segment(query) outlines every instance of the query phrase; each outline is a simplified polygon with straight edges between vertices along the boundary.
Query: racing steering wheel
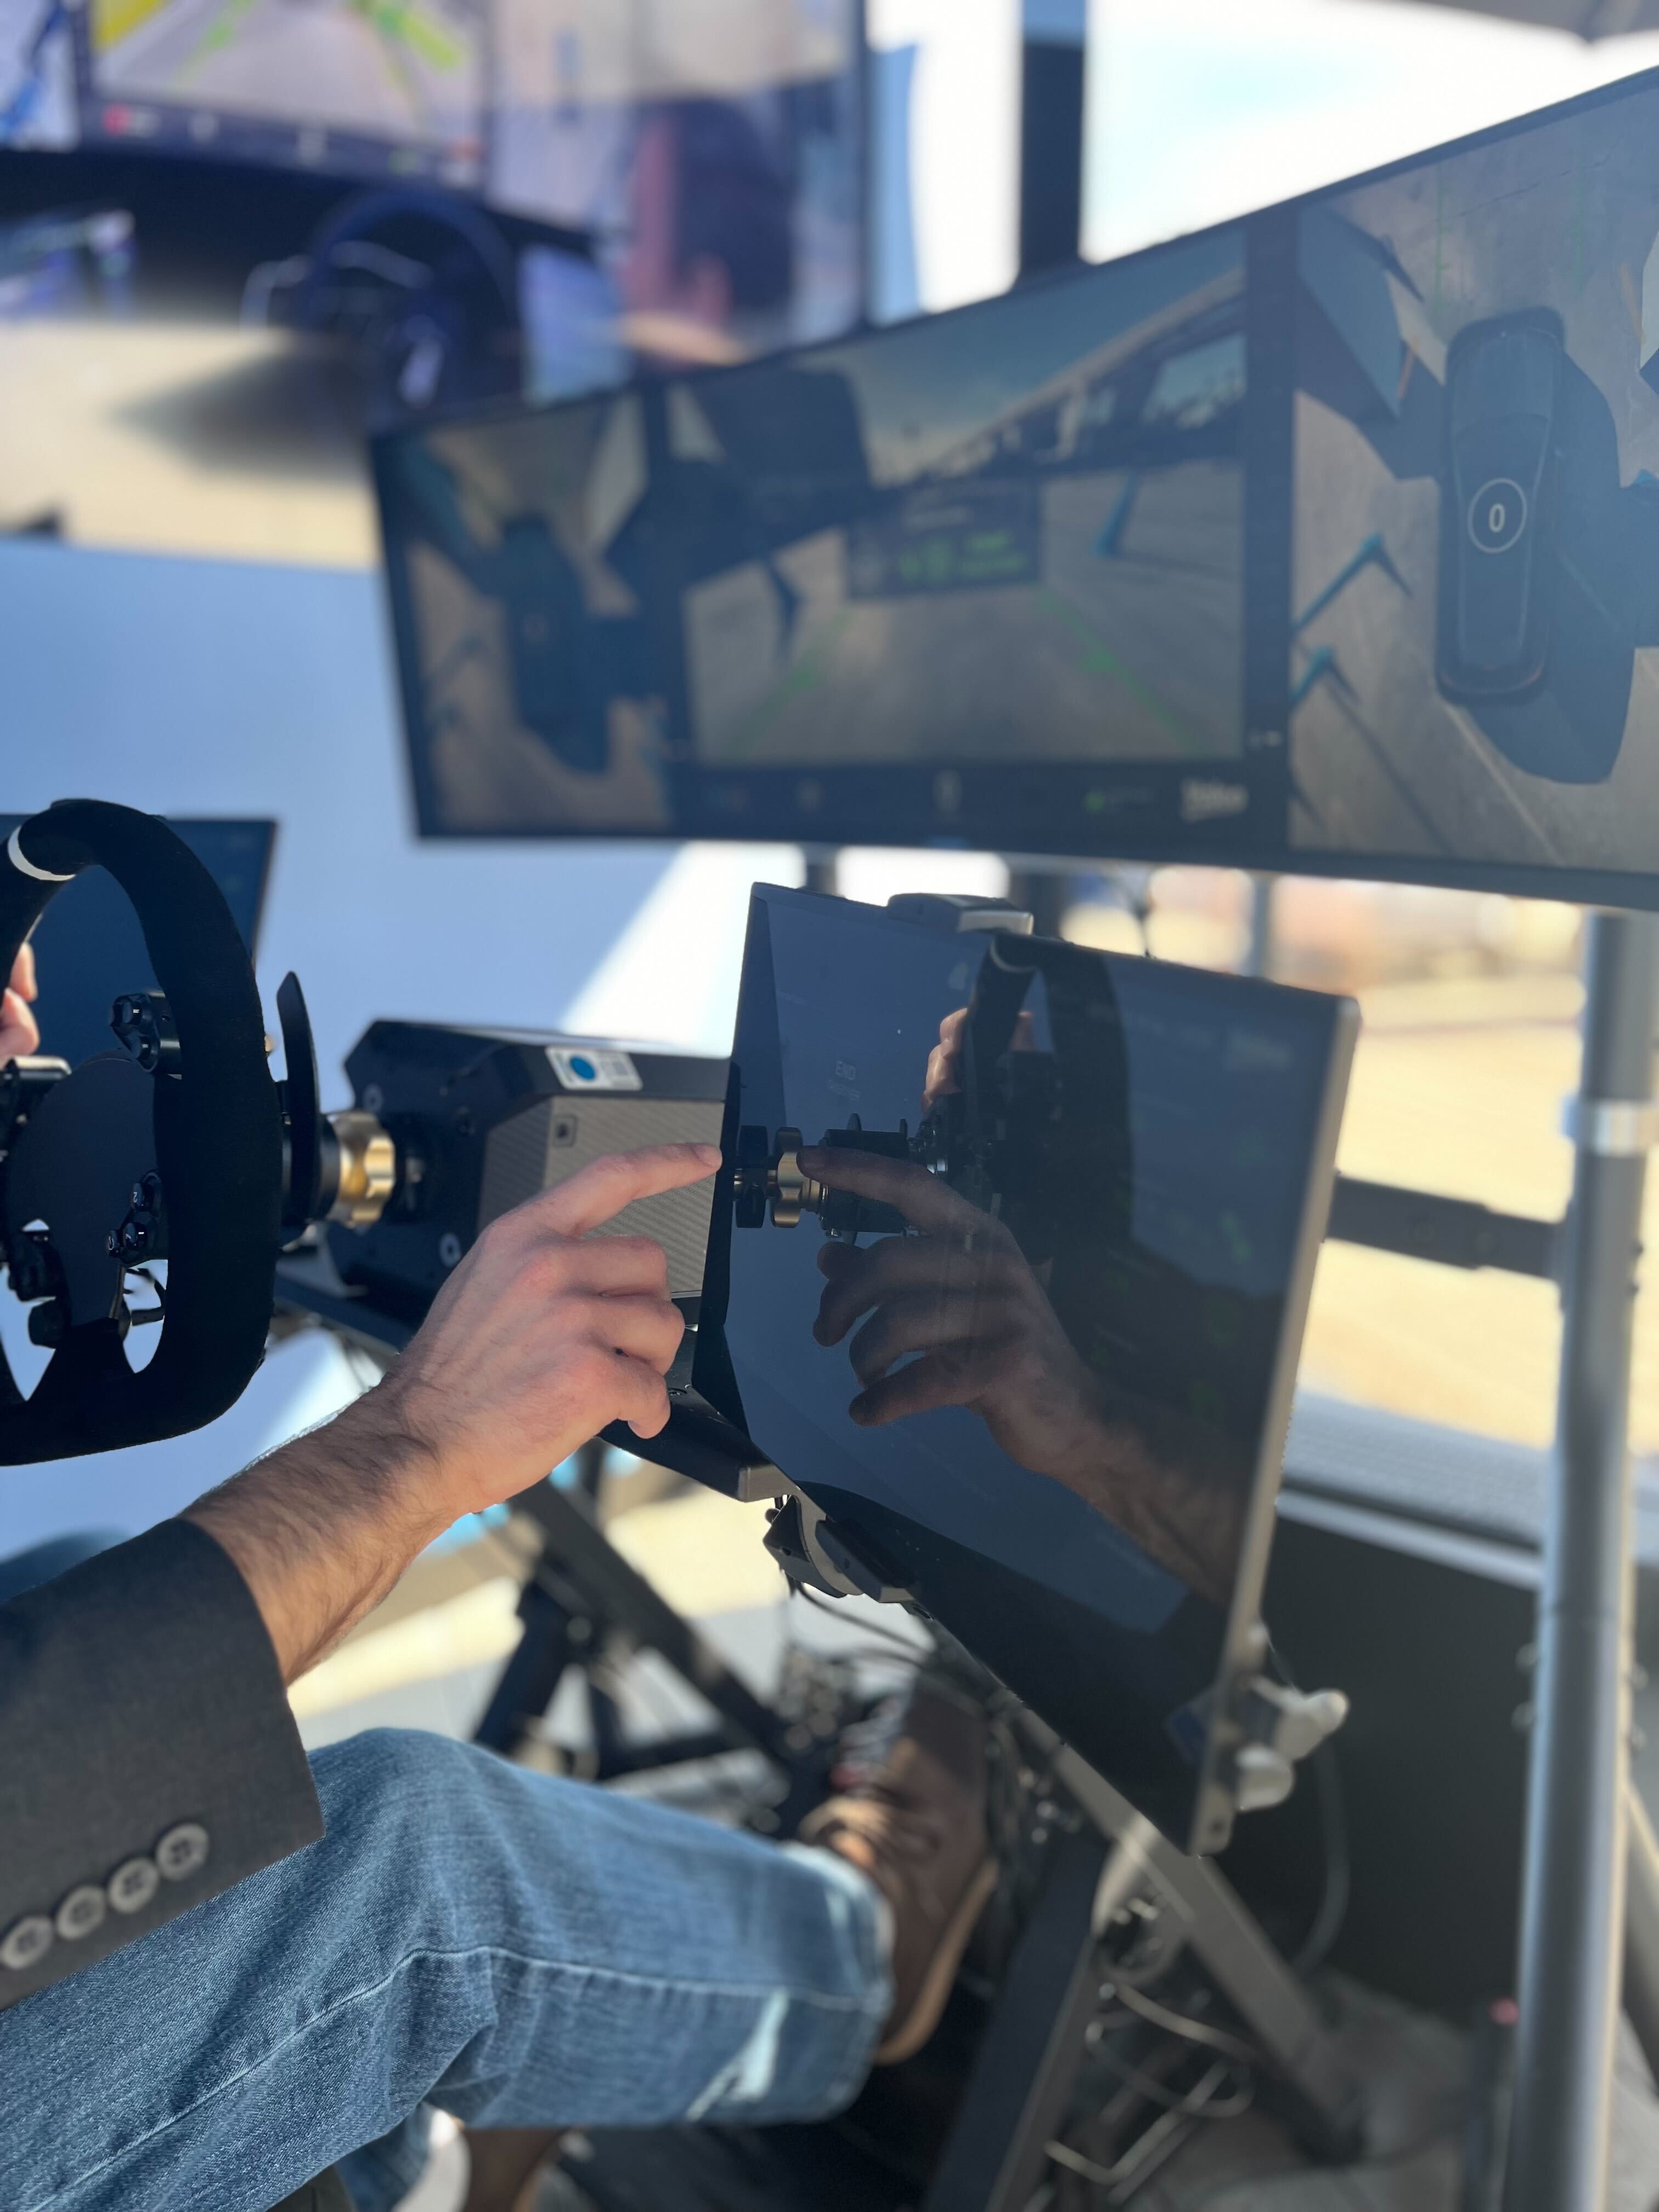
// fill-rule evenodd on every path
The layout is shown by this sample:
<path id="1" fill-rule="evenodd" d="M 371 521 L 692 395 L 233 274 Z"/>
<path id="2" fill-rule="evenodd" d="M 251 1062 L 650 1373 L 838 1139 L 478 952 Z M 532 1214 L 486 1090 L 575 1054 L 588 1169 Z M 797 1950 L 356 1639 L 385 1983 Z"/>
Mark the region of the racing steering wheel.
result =
<path id="1" fill-rule="evenodd" d="M 26 1399 L 0 1350 L 0 1464 L 15 1465 L 161 1439 L 202 1426 L 233 1404 L 262 1360 L 271 1312 L 284 1183 L 283 1106 L 267 1064 L 264 1021 L 249 956 L 223 897 L 208 871 L 162 820 L 115 805 L 76 799 L 58 804 L 21 824 L 0 860 L 0 981 L 51 898 L 85 867 L 106 867 L 134 905 L 161 991 L 117 1000 L 112 1048 L 68 1071 L 61 1061 L 10 1062 L 0 1075 L 0 1233 L 13 1291 L 32 1301 L 31 1338 L 54 1346 L 44 1374 Z M 150 1362 L 136 1371 L 126 1358 L 126 1277 L 141 1258 L 168 1262 L 159 1341 Z"/>

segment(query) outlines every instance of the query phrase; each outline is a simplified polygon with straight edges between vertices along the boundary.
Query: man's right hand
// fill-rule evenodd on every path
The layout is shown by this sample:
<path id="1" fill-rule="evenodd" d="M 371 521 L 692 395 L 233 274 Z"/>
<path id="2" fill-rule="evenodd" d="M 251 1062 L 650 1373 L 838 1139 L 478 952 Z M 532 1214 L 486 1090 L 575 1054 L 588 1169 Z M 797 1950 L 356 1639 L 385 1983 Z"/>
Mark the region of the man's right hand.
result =
<path id="1" fill-rule="evenodd" d="M 668 1298 L 666 1257 L 649 1239 L 591 1235 L 632 1202 L 700 1182 L 720 1166 L 717 1147 L 675 1144 L 601 1158 L 486 1229 L 440 1292 L 423 1326 L 383 1381 L 327 1425 L 282 1447 L 187 1510 L 234 1559 L 259 1606 L 287 1681 L 313 1666 L 392 1584 L 419 1551 L 459 1517 L 526 1490 L 603 1428 L 621 1419 L 645 1437 L 658 1433 L 669 1416 L 664 1377 L 681 1340 L 683 1319 Z"/>
<path id="2" fill-rule="evenodd" d="M 8 985 L 0 995 L 0 1067 L 11 1059 L 28 1057 L 40 1051 L 40 1032 L 31 1004 L 37 998 L 36 971 L 32 945 L 26 940 L 17 952 Z"/>
<path id="3" fill-rule="evenodd" d="M 526 1489 L 606 1425 L 625 1420 L 641 1438 L 658 1435 L 670 1416 L 664 1378 L 682 1341 L 684 1318 L 670 1300 L 666 1255 L 647 1237 L 591 1235 L 633 1202 L 704 1180 L 720 1166 L 719 1148 L 685 1143 L 604 1157 L 489 1226 L 441 1289 L 416 1337 L 362 1409 L 422 1443 L 434 1463 L 435 1511 L 444 1524 Z"/>

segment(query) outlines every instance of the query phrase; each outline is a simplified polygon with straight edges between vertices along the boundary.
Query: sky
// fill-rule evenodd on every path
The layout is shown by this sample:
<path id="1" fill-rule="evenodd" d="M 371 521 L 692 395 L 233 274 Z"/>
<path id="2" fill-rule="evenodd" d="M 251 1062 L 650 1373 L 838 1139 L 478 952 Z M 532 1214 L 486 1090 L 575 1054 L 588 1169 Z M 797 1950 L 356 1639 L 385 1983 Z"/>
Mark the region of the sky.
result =
<path id="1" fill-rule="evenodd" d="M 1085 252 L 1097 259 L 1224 220 L 1659 64 L 1659 33 L 1585 44 L 1568 34 L 1414 0 L 1088 0 L 1090 47 Z M 869 0 L 869 33 L 877 49 L 916 48 L 910 119 L 918 293 L 924 308 L 940 309 L 1005 289 L 1016 271 L 1019 0 Z"/>
<path id="2" fill-rule="evenodd" d="M 1659 64 L 1659 33 L 1585 43 L 1568 34 L 1412 0 L 1091 0 L 1085 247 L 1100 258 L 1263 206 Z"/>

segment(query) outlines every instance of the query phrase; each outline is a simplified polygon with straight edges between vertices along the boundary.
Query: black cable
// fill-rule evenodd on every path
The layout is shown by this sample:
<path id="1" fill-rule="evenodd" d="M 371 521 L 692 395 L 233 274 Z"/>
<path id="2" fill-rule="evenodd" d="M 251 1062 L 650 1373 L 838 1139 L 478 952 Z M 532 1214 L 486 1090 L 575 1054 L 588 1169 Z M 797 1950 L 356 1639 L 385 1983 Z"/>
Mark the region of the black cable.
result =
<path id="1" fill-rule="evenodd" d="M 1352 1860 L 1344 1797 L 1334 1741 L 1328 1737 L 1316 1748 L 1311 1760 L 1318 1798 L 1324 1860 L 1324 1882 L 1319 1906 L 1301 1944 L 1289 1963 L 1292 1974 L 1305 1980 L 1327 1961 L 1346 1921 L 1352 1890 Z"/>
<path id="2" fill-rule="evenodd" d="M 1305 1981 L 1327 1961 L 1345 1923 L 1352 1891 L 1352 1856 L 1346 1806 L 1334 1739 L 1328 1735 L 1317 1745 L 1310 1759 L 1318 1800 L 1324 1876 L 1320 1902 L 1304 1939 L 1289 1964 L 1292 1974 Z M 1271 1662 L 1288 1688 L 1300 1690 L 1295 1674 L 1278 1644 L 1269 1644 Z"/>
<path id="3" fill-rule="evenodd" d="M 1182 2039 L 1219 2053 L 1252 2069 L 1261 2065 L 1261 2055 L 1240 2038 L 1165 2006 L 1127 1984 L 1119 1981 L 1115 1987 L 1118 2002 L 1151 2024 Z"/>
<path id="4" fill-rule="evenodd" d="M 910 1665 L 920 1666 L 928 1663 L 934 1656 L 931 1646 L 918 1647 L 908 1638 L 881 1625 L 861 1619 L 855 1624 L 860 1630 L 897 1648 Z M 790 1593 L 830 1618 L 842 1620 L 835 1602 L 803 1585 L 793 1583 Z M 845 1656 L 872 1656 L 838 1652 L 829 1656 L 838 1659 Z"/>
<path id="5" fill-rule="evenodd" d="M 1097 2045 L 1091 2057 L 1147 2101 L 1164 2109 L 1212 2120 L 1239 2116 L 1255 2102 L 1255 2081 L 1241 2061 L 1217 2061 L 1231 2066 L 1244 2077 L 1238 2090 L 1227 2098 L 1194 2103 L 1194 2092 L 1177 2093 L 1168 2089 L 1156 2079 Z"/>
<path id="6" fill-rule="evenodd" d="M 1108 2168 L 1059 2139 L 1050 2139 L 1044 2146 L 1048 2160 L 1087 2181 L 1093 2187 L 1113 2191 L 1108 2203 L 1128 2204 L 1179 2143 L 1170 2144 L 1143 2177 L 1137 2171 L 1146 2166 L 1146 2150 L 1155 2137 L 1169 2135 L 1172 2122 L 1216 2123 L 1241 2116 L 1254 2102 L 1254 2083 L 1247 2081 L 1243 2091 L 1224 2099 L 1216 2094 L 1227 2071 L 1226 2061 L 1214 2061 L 1193 2089 L 1179 2099 L 1162 2094 L 1150 2100 L 1163 2106 L 1164 2116 L 1139 2136 Z"/>

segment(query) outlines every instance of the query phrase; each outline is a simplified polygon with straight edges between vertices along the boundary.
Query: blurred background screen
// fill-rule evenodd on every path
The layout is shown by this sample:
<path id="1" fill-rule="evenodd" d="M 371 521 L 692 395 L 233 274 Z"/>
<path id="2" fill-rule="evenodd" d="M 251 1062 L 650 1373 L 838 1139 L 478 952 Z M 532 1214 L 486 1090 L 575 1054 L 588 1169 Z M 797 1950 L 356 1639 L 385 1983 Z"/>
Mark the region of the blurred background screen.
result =
<path id="1" fill-rule="evenodd" d="M 346 0 L 0 0 L 0 410 L 32 428 L 7 459 L 0 525 L 116 544 L 368 565 L 376 553 L 360 453 L 363 429 L 479 400 L 577 392 L 617 383 L 643 362 L 720 362 L 845 330 L 864 304 L 863 29 L 858 0 L 424 0 L 373 5 Z"/>
<path id="2" fill-rule="evenodd" d="M 1297 216 L 1291 738 L 1293 848 L 1393 862 L 1424 880 L 1519 879 L 1562 871 L 1562 895 L 1650 905 L 1659 850 L 1659 76 L 1649 74 L 1584 101 L 1303 204 Z"/>
<path id="3" fill-rule="evenodd" d="M 1243 233 L 1227 230 L 1120 267 L 1085 271 L 1000 300 L 730 372 L 674 380 L 632 395 L 392 434 L 377 457 L 421 822 L 434 834 L 556 834 L 599 826 L 774 837 L 857 838 L 878 809 L 890 835 L 1088 849 L 1110 828 L 1143 842 L 1177 809 L 1182 767 L 1243 759 L 1244 264 Z"/>

